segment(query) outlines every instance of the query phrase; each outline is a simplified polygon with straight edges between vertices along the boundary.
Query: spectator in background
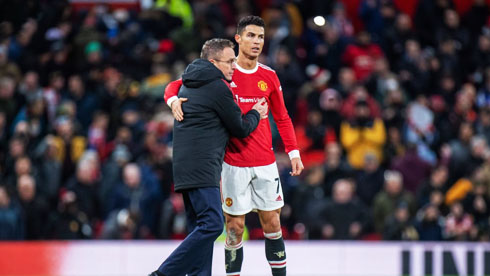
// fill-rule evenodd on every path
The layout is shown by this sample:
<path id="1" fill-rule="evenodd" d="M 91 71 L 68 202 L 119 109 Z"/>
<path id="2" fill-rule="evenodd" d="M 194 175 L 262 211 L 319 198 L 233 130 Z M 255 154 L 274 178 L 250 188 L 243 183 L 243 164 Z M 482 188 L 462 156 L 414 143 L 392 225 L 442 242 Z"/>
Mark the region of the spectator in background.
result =
<path id="1" fill-rule="evenodd" d="M 386 219 L 393 214 L 395 209 L 401 202 L 405 202 L 408 206 L 411 215 L 413 215 L 415 210 L 415 203 L 412 194 L 409 192 L 404 190 L 403 185 L 403 179 L 401 173 L 394 171 L 385 171 L 385 180 L 384 189 L 376 195 L 373 205 L 374 224 L 376 232 L 382 233 L 385 226 Z"/>
<path id="2" fill-rule="evenodd" d="M 282 46 L 278 50 L 274 62 L 273 62 L 276 73 L 282 85 L 284 99 L 285 105 L 287 109 L 290 116 L 295 118 L 296 110 L 297 92 L 305 80 L 305 78 L 302 72 L 302 69 L 290 51 L 287 47 Z"/>
<path id="3" fill-rule="evenodd" d="M 19 177 L 17 181 L 17 192 L 22 212 L 23 224 L 24 222 L 25 235 L 24 239 L 29 240 L 39 240 L 45 238 L 46 225 L 46 221 L 48 221 L 49 215 L 49 206 L 45 200 L 36 193 L 36 184 L 35 179 L 31 176 L 26 174 Z"/>
<path id="4" fill-rule="evenodd" d="M 18 207 L 16 203 L 9 195 L 5 186 L 0 185 L 0 240 L 20 240 L 24 239 L 24 226 L 20 208 Z"/>
<path id="5" fill-rule="evenodd" d="M 360 99 L 355 103 L 354 116 L 353 120 L 349 121 L 343 121 L 341 125 L 340 138 L 341 136 L 341 143 L 346 150 L 349 163 L 353 168 L 358 169 L 363 168 L 365 155 L 370 153 L 375 155 L 378 160 L 383 160 L 382 151 L 386 137 L 385 128 L 382 120 L 378 118 L 373 119 L 367 101 Z"/>
<path id="6" fill-rule="evenodd" d="M 59 188 L 61 187 L 62 163 L 56 158 L 58 154 L 57 149 L 54 143 L 53 135 L 48 135 L 40 144 L 36 150 L 35 161 L 38 181 L 38 185 L 36 188 L 36 194 L 40 195 L 47 200 L 51 208 L 57 206 Z"/>
<path id="7" fill-rule="evenodd" d="M 74 192 L 76 196 L 78 208 L 87 218 L 89 222 L 93 224 L 99 220 L 101 216 L 101 203 L 98 196 L 100 187 L 99 180 L 100 174 L 99 161 L 95 151 L 86 151 L 77 164 L 75 176 L 68 180 L 66 187 L 69 190 Z"/>
<path id="8" fill-rule="evenodd" d="M 134 213 L 136 217 L 140 218 L 136 232 L 138 238 L 150 238 L 155 236 L 156 221 L 158 208 L 157 202 L 161 198 L 159 186 L 153 173 L 146 167 L 141 168 L 140 166 L 134 163 L 129 163 L 124 166 L 122 173 L 122 182 L 117 186 L 110 210 L 118 212 L 122 209 L 127 209 L 130 213 Z"/>
<path id="9" fill-rule="evenodd" d="M 355 190 L 357 195 L 364 205 L 371 206 L 376 195 L 380 192 L 383 187 L 384 181 L 384 170 L 380 166 L 380 162 L 375 154 L 367 153 L 364 158 L 364 167 L 356 173 L 356 183 L 357 185 Z"/>
<path id="10" fill-rule="evenodd" d="M 490 198 L 487 193 L 487 188 L 484 183 L 481 183 L 480 181 L 476 181 L 475 185 L 472 191 L 466 195 L 465 199 L 462 202 L 464 208 L 467 212 L 473 216 L 473 220 L 474 224 L 472 229 L 470 231 L 470 240 L 478 240 L 483 237 L 482 229 L 488 229 L 489 225 L 490 209 Z"/>
<path id="11" fill-rule="evenodd" d="M 53 138 L 53 145 L 56 149 L 56 158 L 62 165 L 62 173 L 61 180 L 62 186 L 66 185 L 66 181 L 72 176 L 75 170 L 75 165 L 82 155 L 86 148 L 87 143 L 86 138 L 75 134 L 74 123 L 70 118 L 62 116 L 56 119 L 55 126 L 56 135 Z"/>
<path id="12" fill-rule="evenodd" d="M 410 214 L 409 206 L 405 202 L 401 202 L 396 208 L 393 214 L 387 218 L 384 228 L 383 233 L 383 240 L 418 240 L 419 236 L 416 229 L 414 228 Z"/>
<path id="13" fill-rule="evenodd" d="M 415 224 L 419 237 L 419 240 L 424 241 L 439 241 L 443 240 L 443 235 L 444 219 L 440 215 L 439 209 L 436 206 L 429 204 L 420 209 L 416 217 Z"/>
<path id="14" fill-rule="evenodd" d="M 360 31 L 356 37 L 356 43 L 347 46 L 342 56 L 342 60 L 345 65 L 352 67 L 355 73 L 357 81 L 364 81 L 370 76 L 373 71 L 376 60 L 384 56 L 383 52 L 380 47 L 376 44 L 371 42 L 371 37 L 369 33 L 365 31 Z"/>
<path id="15" fill-rule="evenodd" d="M 447 167 L 441 165 L 434 168 L 431 173 L 429 179 L 419 186 L 417 190 L 417 202 L 418 208 L 425 206 L 430 203 L 436 206 L 443 203 L 444 196 L 447 189 L 448 183 L 448 171 Z M 441 199 L 436 199 L 436 197 L 439 198 Z"/>
<path id="16" fill-rule="evenodd" d="M 408 144 L 407 146 L 406 153 L 402 156 L 392 160 L 391 169 L 395 170 L 401 173 L 403 177 L 404 185 L 406 190 L 414 193 L 422 183 L 426 179 L 429 177 L 431 170 L 431 165 L 424 160 L 419 157 L 416 146 L 413 144 Z"/>
<path id="17" fill-rule="evenodd" d="M 384 42 L 387 59 L 393 69 L 396 64 L 395 61 L 400 60 L 404 52 L 405 46 L 406 41 L 410 39 L 415 39 L 415 33 L 413 30 L 413 24 L 410 15 L 404 13 L 400 13 L 396 15 L 395 22 L 393 26 L 388 26 L 384 34 Z"/>
<path id="18" fill-rule="evenodd" d="M 309 239 L 321 239 L 322 237 L 321 231 L 317 225 L 321 211 L 325 204 L 326 196 L 323 184 L 325 178 L 325 174 L 321 166 L 315 166 L 308 169 L 307 170 L 303 181 L 301 181 L 294 195 L 293 204 L 293 215 L 298 222 L 305 224 L 307 234 Z"/>
<path id="19" fill-rule="evenodd" d="M 20 104 L 14 100 L 14 95 L 16 83 L 13 77 L 9 76 L 10 75 L 0 76 L 0 109 L 5 113 L 7 124 L 8 130 L 12 129 L 10 125 L 16 114 L 15 115 L 16 110 Z M 0 59 L 1 57 L 1 46 L 0 44 Z"/>
<path id="20" fill-rule="evenodd" d="M 359 239 L 366 229 L 368 222 L 368 215 L 363 205 L 354 198 L 354 188 L 352 183 L 344 179 L 340 179 L 334 184 L 333 191 L 332 201 L 327 203 L 325 207 L 321 209 L 318 220 L 319 225 L 324 239 Z"/>
<path id="21" fill-rule="evenodd" d="M 372 96 L 368 94 L 368 92 L 364 86 L 360 85 L 355 85 L 349 92 L 349 94 L 346 99 L 342 102 L 342 106 L 340 112 L 343 118 L 349 120 L 355 118 L 356 114 L 356 103 L 359 101 L 365 101 L 369 109 L 370 113 L 368 116 L 370 119 L 381 117 L 381 112 L 379 104 Z"/>
<path id="22" fill-rule="evenodd" d="M 332 193 L 333 186 L 336 181 L 343 178 L 351 178 L 354 174 L 353 169 L 352 169 L 343 155 L 342 148 L 338 142 L 333 142 L 327 144 L 325 148 L 325 153 L 324 170 L 325 176 L 323 185 L 326 196 L 331 197 Z"/>
<path id="23" fill-rule="evenodd" d="M 331 139 L 335 139 L 335 141 L 339 141 L 340 131 L 340 126 L 342 118 L 340 114 L 340 109 L 342 105 L 342 99 L 338 92 L 334 89 L 325 89 L 321 94 L 319 100 L 320 107 L 322 114 L 323 118 L 322 122 L 329 130 L 334 132 L 331 135 Z M 326 141 L 329 142 L 334 142 L 332 141 Z"/>
<path id="24" fill-rule="evenodd" d="M 50 239 L 72 240 L 93 238 L 93 229 L 91 226 L 85 213 L 81 212 L 78 207 L 77 197 L 74 192 L 68 190 L 64 190 L 61 193 L 57 212 L 53 213 L 47 223 L 47 237 Z"/>
<path id="25" fill-rule="evenodd" d="M 34 174 L 34 173 L 31 160 L 28 156 L 20 156 L 15 160 L 14 171 L 10 176 L 6 178 L 6 186 L 8 190 L 12 195 L 16 194 L 15 192 L 19 178 L 24 175 L 29 175 Z"/>
<path id="26" fill-rule="evenodd" d="M 68 90 L 66 94 L 65 98 L 74 102 L 76 106 L 76 117 L 77 121 L 81 124 L 84 135 L 88 129 L 94 113 L 97 109 L 99 105 L 98 97 L 91 92 L 87 90 L 86 86 L 80 75 L 73 75 L 68 78 Z"/>
<path id="27" fill-rule="evenodd" d="M 473 125 L 469 122 L 462 122 L 459 127 L 459 133 L 458 138 L 452 140 L 449 145 L 451 151 L 449 167 L 450 175 L 450 181 L 455 181 L 464 176 L 466 172 L 466 168 L 465 164 L 467 164 L 471 157 L 470 142 L 474 132 Z"/>
<path id="28" fill-rule="evenodd" d="M 100 185 L 99 192 L 99 198 L 102 206 L 102 215 L 104 219 L 111 210 L 112 205 L 111 199 L 114 195 L 113 192 L 118 186 L 122 180 L 122 174 L 124 166 L 129 163 L 131 159 L 131 154 L 125 145 L 119 143 L 115 148 L 110 157 L 102 167 L 102 172 Z"/>
<path id="29" fill-rule="evenodd" d="M 385 31 L 388 26 L 393 25 L 396 14 L 396 10 L 394 4 L 392 0 L 363 0 L 360 5 L 359 10 L 359 14 L 362 19 L 366 29 L 375 39 L 376 41 L 380 41 Z"/>
<path id="30" fill-rule="evenodd" d="M 339 92 L 340 96 L 344 99 L 347 98 L 354 89 L 356 87 L 357 83 L 354 71 L 349 67 L 344 67 L 339 70 L 339 72 L 337 84 L 333 86 L 334 89 Z"/>
<path id="31" fill-rule="evenodd" d="M 445 230 L 445 235 L 447 239 L 452 240 L 467 240 L 470 234 L 470 230 L 472 229 L 473 225 L 473 220 L 471 216 L 467 213 L 465 211 L 461 203 L 459 202 L 454 202 L 450 207 L 450 213 L 446 217 Z"/>
<path id="32" fill-rule="evenodd" d="M 442 0 L 438 1 L 428 0 L 423 0 L 418 2 L 415 13 L 414 21 L 418 36 L 420 37 L 421 41 L 424 45 L 434 45 L 434 35 L 439 28 L 441 28 L 444 16 L 444 11 L 449 8 L 453 7 L 453 0 Z"/>

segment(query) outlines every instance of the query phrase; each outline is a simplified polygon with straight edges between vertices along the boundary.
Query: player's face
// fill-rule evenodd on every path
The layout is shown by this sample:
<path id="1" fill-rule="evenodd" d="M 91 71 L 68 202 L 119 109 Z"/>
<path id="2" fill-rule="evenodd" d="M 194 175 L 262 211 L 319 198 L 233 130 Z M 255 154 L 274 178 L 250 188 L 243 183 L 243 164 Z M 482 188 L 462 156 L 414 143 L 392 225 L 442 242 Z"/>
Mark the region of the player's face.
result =
<path id="1" fill-rule="evenodd" d="M 256 25 L 247 25 L 243 30 L 241 34 L 236 34 L 235 37 L 236 42 L 239 44 L 239 51 L 247 56 L 253 58 L 257 58 L 260 54 L 262 50 L 264 43 L 264 28 Z"/>
<path id="2" fill-rule="evenodd" d="M 226 47 L 222 52 L 220 57 L 216 59 L 212 59 L 210 60 L 223 74 L 228 81 L 232 81 L 232 77 L 235 67 L 235 63 L 236 59 L 234 51 L 232 48 Z"/>

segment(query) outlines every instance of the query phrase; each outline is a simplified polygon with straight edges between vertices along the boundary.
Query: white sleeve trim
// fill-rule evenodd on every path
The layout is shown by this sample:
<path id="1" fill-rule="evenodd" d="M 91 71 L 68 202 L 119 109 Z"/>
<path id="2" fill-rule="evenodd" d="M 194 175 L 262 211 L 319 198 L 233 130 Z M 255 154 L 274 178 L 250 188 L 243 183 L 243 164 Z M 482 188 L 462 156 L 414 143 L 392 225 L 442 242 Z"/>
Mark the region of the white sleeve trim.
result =
<path id="1" fill-rule="evenodd" d="M 178 96 L 174 96 L 170 97 L 167 101 L 167 105 L 171 108 L 171 104 L 176 100 L 178 100 Z"/>
<path id="2" fill-rule="evenodd" d="M 288 153 L 290 159 L 296 158 L 300 158 L 300 154 L 299 150 L 293 150 Z"/>

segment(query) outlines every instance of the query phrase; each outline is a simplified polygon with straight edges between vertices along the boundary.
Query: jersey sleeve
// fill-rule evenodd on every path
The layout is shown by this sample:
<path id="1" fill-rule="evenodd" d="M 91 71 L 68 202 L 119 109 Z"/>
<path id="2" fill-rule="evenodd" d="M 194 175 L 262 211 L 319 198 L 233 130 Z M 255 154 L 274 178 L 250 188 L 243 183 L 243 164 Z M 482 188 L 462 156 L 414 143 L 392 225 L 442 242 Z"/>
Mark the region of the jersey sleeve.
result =
<path id="1" fill-rule="evenodd" d="M 272 77 L 273 81 L 273 90 L 270 95 L 270 101 L 269 103 L 270 109 L 285 147 L 285 151 L 288 153 L 290 158 L 299 157 L 299 152 L 296 138 L 292 122 L 287 110 L 285 106 L 282 89 L 277 75 L 274 72 Z"/>
<path id="2" fill-rule="evenodd" d="M 178 99 L 178 93 L 182 84 L 182 79 L 178 79 L 169 83 L 166 87 L 164 93 L 164 100 L 167 104 L 170 108 L 172 103 L 172 102 Z"/>

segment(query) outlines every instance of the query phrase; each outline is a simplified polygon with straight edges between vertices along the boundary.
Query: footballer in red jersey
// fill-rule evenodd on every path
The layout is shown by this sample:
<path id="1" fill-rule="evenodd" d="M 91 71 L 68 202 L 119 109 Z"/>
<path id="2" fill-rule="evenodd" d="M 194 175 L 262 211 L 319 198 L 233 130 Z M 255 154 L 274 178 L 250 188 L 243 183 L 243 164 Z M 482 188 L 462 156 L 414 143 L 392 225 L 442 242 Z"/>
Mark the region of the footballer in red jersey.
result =
<path id="1" fill-rule="evenodd" d="M 280 209 L 284 205 L 282 189 L 272 146 L 272 138 L 269 120 L 261 120 L 256 130 L 249 137 L 242 139 L 231 137 L 226 150 L 222 173 L 222 204 L 226 219 L 227 238 L 225 244 L 225 261 L 227 275 L 240 275 L 243 258 L 242 238 L 245 222 L 245 214 L 257 210 L 265 237 L 266 255 L 274 276 L 286 275 L 286 259 L 285 248 L 280 225 Z M 274 70 L 258 62 L 258 58 L 262 50 L 264 42 L 264 29 L 265 25 L 262 19 L 256 16 L 248 16 L 241 19 L 238 25 L 235 39 L 239 46 L 239 52 L 232 79 L 231 86 L 235 100 L 244 114 L 250 110 L 254 104 L 262 98 L 266 99 L 288 154 L 291 160 L 292 170 L 291 175 L 298 175 L 302 172 L 303 168 L 292 123 L 285 107 L 281 86 L 278 78 Z M 188 99 L 176 97 L 182 83 L 180 79 L 169 84 L 166 89 L 164 99 L 171 108 L 175 118 L 180 121 L 185 118 L 180 105 Z"/>

